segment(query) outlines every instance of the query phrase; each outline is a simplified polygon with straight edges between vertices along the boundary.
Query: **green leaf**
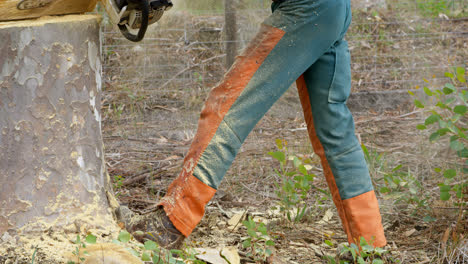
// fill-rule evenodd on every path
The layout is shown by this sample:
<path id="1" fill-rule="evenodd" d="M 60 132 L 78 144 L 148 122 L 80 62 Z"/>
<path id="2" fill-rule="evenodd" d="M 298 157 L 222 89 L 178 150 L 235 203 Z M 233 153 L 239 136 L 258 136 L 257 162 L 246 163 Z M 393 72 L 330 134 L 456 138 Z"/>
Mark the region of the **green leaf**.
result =
<path id="1" fill-rule="evenodd" d="M 258 232 L 259 232 L 264 235 L 266 235 L 264 236 L 268 235 L 267 230 L 267 228 L 262 222 L 258 228 Z"/>
<path id="2" fill-rule="evenodd" d="M 443 103 L 439 101 L 435 106 L 436 106 L 442 109 L 448 109 L 449 107 Z"/>
<path id="3" fill-rule="evenodd" d="M 129 241 L 130 239 L 130 235 L 127 231 L 123 230 L 125 231 L 121 231 L 118 236 L 118 240 L 123 243 L 125 243 Z"/>
<path id="4" fill-rule="evenodd" d="M 380 190 L 381 193 L 386 193 L 390 192 L 390 189 L 387 187 L 384 187 L 380 188 Z"/>
<path id="5" fill-rule="evenodd" d="M 364 250 L 366 252 L 371 253 L 374 249 L 374 247 L 370 245 L 364 245 L 363 247 L 362 245 L 362 250 Z"/>
<path id="6" fill-rule="evenodd" d="M 460 151 L 464 149 L 464 144 L 462 143 L 458 140 L 455 140 L 450 142 L 450 148 L 454 150 L 455 151 Z"/>
<path id="7" fill-rule="evenodd" d="M 419 100 L 415 99 L 414 102 L 415 106 L 419 108 L 424 108 L 424 106 Z"/>
<path id="8" fill-rule="evenodd" d="M 455 86 L 451 83 L 447 83 L 443 86 L 452 90 L 456 90 Z"/>
<path id="9" fill-rule="evenodd" d="M 456 175 L 456 170 L 454 169 L 447 169 L 449 170 L 445 170 L 444 173 L 444 177 L 448 179 L 451 179 L 455 177 Z"/>
<path id="10" fill-rule="evenodd" d="M 285 153 L 280 151 L 276 151 L 278 152 L 269 152 L 268 154 L 274 158 L 275 159 L 281 162 L 284 162 L 285 160 Z"/>
<path id="11" fill-rule="evenodd" d="M 166 263 L 166 260 L 164 259 L 164 255 L 163 257 L 162 255 L 163 259 L 161 259 L 159 254 L 154 254 L 152 258 L 152 262 L 156 264 L 157 263 Z"/>
<path id="12" fill-rule="evenodd" d="M 141 255 L 141 260 L 144 261 L 151 261 L 151 259 L 150 254 L 149 256 L 147 252 L 143 252 L 142 257 Z"/>
<path id="13" fill-rule="evenodd" d="M 87 235 L 85 239 L 86 241 L 86 243 L 91 244 L 95 244 L 96 242 L 97 237 L 91 234 Z"/>
<path id="14" fill-rule="evenodd" d="M 452 93 L 455 91 L 447 87 L 444 87 L 443 89 L 443 93 L 447 95 Z"/>
<path id="15" fill-rule="evenodd" d="M 449 192 L 451 190 L 451 186 L 447 185 L 446 185 L 442 183 L 443 184 L 439 184 L 440 193 L 441 192 Z"/>
<path id="16" fill-rule="evenodd" d="M 401 164 L 392 169 L 392 173 L 393 172 L 397 171 L 401 169 L 403 165 Z"/>
<path id="17" fill-rule="evenodd" d="M 372 264 L 384 264 L 384 262 L 380 259 L 376 258 L 378 259 L 374 259 L 372 262 Z"/>
<path id="18" fill-rule="evenodd" d="M 438 121 L 440 117 L 437 115 L 433 114 L 426 119 L 424 124 L 426 125 L 430 125 Z"/>
<path id="19" fill-rule="evenodd" d="M 432 96 L 433 94 L 433 93 L 429 88 L 425 86 L 424 88 L 423 88 L 425 93 L 429 96 Z"/>
<path id="20" fill-rule="evenodd" d="M 437 168 L 439 167 L 435 168 L 434 167 L 434 171 L 440 173 L 441 172 L 441 168 Z"/>
<path id="21" fill-rule="evenodd" d="M 419 130 L 425 130 L 427 127 L 425 125 L 419 124 L 415 127 Z"/>
<path id="22" fill-rule="evenodd" d="M 458 105 L 454 107 L 453 110 L 456 114 L 457 113 L 461 115 L 464 115 L 467 111 L 467 107 L 464 105 Z"/>
<path id="23" fill-rule="evenodd" d="M 450 198 L 450 193 L 448 192 L 440 192 L 440 199 L 443 201 L 448 201 Z"/>
<path id="24" fill-rule="evenodd" d="M 446 105 L 448 105 L 456 101 L 456 98 L 452 97 L 453 98 L 448 98 L 445 102 Z"/>
<path id="25" fill-rule="evenodd" d="M 303 163 L 299 160 L 300 159 L 294 156 L 293 159 L 293 164 L 295 168 L 296 166 L 296 168 Z"/>
<path id="26" fill-rule="evenodd" d="M 268 257 L 272 255 L 272 253 L 271 249 L 267 248 L 265 251 L 266 256 L 268 256 Z"/>
<path id="27" fill-rule="evenodd" d="M 445 72 L 444 75 L 449 78 L 454 78 L 454 74 L 450 72 Z"/>
<path id="28" fill-rule="evenodd" d="M 462 90 L 462 93 L 461 91 L 460 96 L 465 103 L 468 101 L 468 92 L 466 90 Z"/>
<path id="29" fill-rule="evenodd" d="M 283 149 L 283 147 L 282 140 L 280 139 L 276 139 L 275 141 L 278 148 L 279 149 Z"/>
<path id="30" fill-rule="evenodd" d="M 271 240 L 268 240 L 265 242 L 266 246 L 274 246 L 275 244 L 275 242 Z"/>
<path id="31" fill-rule="evenodd" d="M 246 239 L 248 240 L 244 240 L 242 244 L 243 247 L 245 248 L 249 248 L 251 246 L 251 242 L 250 239 Z"/>
<path id="32" fill-rule="evenodd" d="M 464 147 L 462 150 L 457 153 L 457 155 L 461 158 L 468 158 L 468 149 Z"/>
<path id="33" fill-rule="evenodd" d="M 429 216 L 425 216 L 423 219 L 424 222 L 433 222 L 438 219 L 432 217 L 428 215 Z"/>
<path id="34" fill-rule="evenodd" d="M 333 247 L 333 243 L 329 240 L 325 240 L 324 243 L 331 247 Z"/>
<path id="35" fill-rule="evenodd" d="M 412 96 L 415 96 L 415 94 L 411 91 L 409 89 L 408 93 Z"/>
<path id="36" fill-rule="evenodd" d="M 364 257 L 359 256 L 357 260 L 357 263 L 360 264 L 366 264 L 363 258 Z"/>
<path id="37" fill-rule="evenodd" d="M 253 230 L 247 230 L 247 234 L 251 237 L 253 238 L 257 238 L 257 233 Z"/>
<path id="38" fill-rule="evenodd" d="M 437 129 L 437 133 L 441 136 L 443 136 L 449 132 L 450 132 L 450 129 L 446 128 L 442 128 L 438 130 Z"/>
<path id="39" fill-rule="evenodd" d="M 308 175 L 307 169 L 306 169 L 304 165 L 300 164 L 302 165 L 299 165 L 298 169 L 300 173 L 302 173 L 304 175 Z"/>
<path id="40" fill-rule="evenodd" d="M 462 83 L 466 83 L 465 74 L 465 69 L 462 67 L 457 67 L 456 69 L 457 79 Z"/>
<path id="41" fill-rule="evenodd" d="M 463 197 L 463 191 L 462 193 L 463 189 L 462 186 L 460 184 L 456 184 L 458 185 L 455 185 L 456 197 L 460 199 Z"/>
<path id="42" fill-rule="evenodd" d="M 158 246 L 154 241 L 148 240 L 146 242 L 145 240 L 144 247 L 147 251 L 148 250 L 152 251 L 157 250 Z"/>
<path id="43" fill-rule="evenodd" d="M 440 136 L 438 132 L 435 132 L 431 134 L 429 138 L 430 141 L 432 142 L 437 140 L 441 137 Z"/>
<path id="44" fill-rule="evenodd" d="M 463 67 L 457 67 L 456 70 L 456 74 L 464 75 L 465 73 L 465 68 Z"/>

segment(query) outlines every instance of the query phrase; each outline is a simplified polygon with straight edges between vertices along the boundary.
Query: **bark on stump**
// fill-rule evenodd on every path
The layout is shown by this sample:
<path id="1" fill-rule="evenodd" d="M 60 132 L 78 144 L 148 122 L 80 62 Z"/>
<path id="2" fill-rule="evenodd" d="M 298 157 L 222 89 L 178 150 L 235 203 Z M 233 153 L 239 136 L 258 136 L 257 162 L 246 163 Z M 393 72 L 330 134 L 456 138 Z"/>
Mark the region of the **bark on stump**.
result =
<path id="1" fill-rule="evenodd" d="M 35 244 L 44 248 L 50 242 L 59 254 L 60 246 L 53 243 L 61 239 L 50 234 L 78 233 L 93 229 L 95 233 L 111 233 L 117 230 L 107 195 L 112 190 L 104 161 L 100 108 L 101 76 L 99 26 L 99 17 L 92 15 L 71 15 L 62 17 L 49 17 L 27 21 L 0 23 L 0 207 L 0 256 L 14 255 L 12 252 L 2 252 L 14 245 L 32 255 L 32 251 L 26 247 Z M 46 239 L 41 242 L 34 239 Z M 69 241 L 62 242 L 71 245 Z"/>

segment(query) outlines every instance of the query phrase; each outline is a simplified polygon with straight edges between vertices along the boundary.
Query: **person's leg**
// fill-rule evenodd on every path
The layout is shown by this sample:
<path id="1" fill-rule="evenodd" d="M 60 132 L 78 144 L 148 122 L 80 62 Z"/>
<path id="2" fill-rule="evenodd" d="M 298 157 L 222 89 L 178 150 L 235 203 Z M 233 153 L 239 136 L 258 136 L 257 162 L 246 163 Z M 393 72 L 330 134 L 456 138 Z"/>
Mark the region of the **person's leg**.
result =
<path id="1" fill-rule="evenodd" d="M 297 85 L 311 142 L 316 153 L 320 156 L 325 176 L 349 242 L 359 245 L 359 237 L 364 237 L 368 242 L 373 241 L 373 245 L 381 247 L 385 245 L 386 241 L 383 230 L 379 208 L 363 153 L 355 134 L 353 118 L 346 104 L 351 88 L 351 82 L 350 59 L 347 42 L 343 40 L 339 40 L 306 71 L 297 81 Z"/>
<path id="2" fill-rule="evenodd" d="M 288 88 L 292 83 L 339 39 L 346 21 L 346 0 L 290 0 L 273 4 L 274 13 L 262 24 L 260 31 L 236 61 L 221 83 L 211 91 L 200 117 L 197 132 L 184 162 L 183 170 L 179 176 L 170 186 L 166 195 L 160 203 L 173 224 L 183 235 L 188 236 L 200 221 L 204 213 L 205 206 L 214 195 L 218 186 L 232 162 L 245 138 L 271 106 Z"/>

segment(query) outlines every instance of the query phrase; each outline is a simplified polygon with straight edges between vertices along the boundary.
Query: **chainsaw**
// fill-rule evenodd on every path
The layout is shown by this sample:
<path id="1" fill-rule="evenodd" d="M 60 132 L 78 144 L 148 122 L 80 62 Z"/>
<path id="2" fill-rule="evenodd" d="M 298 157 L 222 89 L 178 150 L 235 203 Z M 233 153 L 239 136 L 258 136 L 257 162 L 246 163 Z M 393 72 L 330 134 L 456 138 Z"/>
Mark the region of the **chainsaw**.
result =
<path id="1" fill-rule="evenodd" d="M 101 0 L 103 3 L 106 11 L 112 23 L 118 26 L 124 37 L 131 41 L 136 42 L 140 41 L 144 38 L 148 25 L 155 23 L 163 16 L 164 12 L 172 8 L 173 5 L 171 0 Z"/>
<path id="2" fill-rule="evenodd" d="M 131 41 L 137 42 L 142 40 L 146 32 L 148 25 L 155 23 L 163 16 L 164 12 L 172 8 L 173 5 L 171 0 L 100 0 L 103 4 L 105 9 L 112 23 L 118 26 L 123 35 Z M 0 13 L 0 21 L 8 21 L 39 17 L 47 15 L 60 15 L 80 13 L 91 12 L 95 7 L 97 0 L 0 0 L 0 10 L 8 10 Z"/>

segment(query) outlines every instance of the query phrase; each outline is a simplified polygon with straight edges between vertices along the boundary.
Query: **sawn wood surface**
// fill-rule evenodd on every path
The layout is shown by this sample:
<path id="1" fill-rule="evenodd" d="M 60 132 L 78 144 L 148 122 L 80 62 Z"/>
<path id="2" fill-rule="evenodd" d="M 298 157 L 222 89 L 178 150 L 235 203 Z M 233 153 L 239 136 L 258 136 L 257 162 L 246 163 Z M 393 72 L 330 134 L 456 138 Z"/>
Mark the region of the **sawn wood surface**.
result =
<path id="1" fill-rule="evenodd" d="M 35 18 L 48 15 L 78 14 L 92 11 L 97 3 L 97 0 L 0 0 L 0 21 L 7 21 L 24 19 Z"/>

